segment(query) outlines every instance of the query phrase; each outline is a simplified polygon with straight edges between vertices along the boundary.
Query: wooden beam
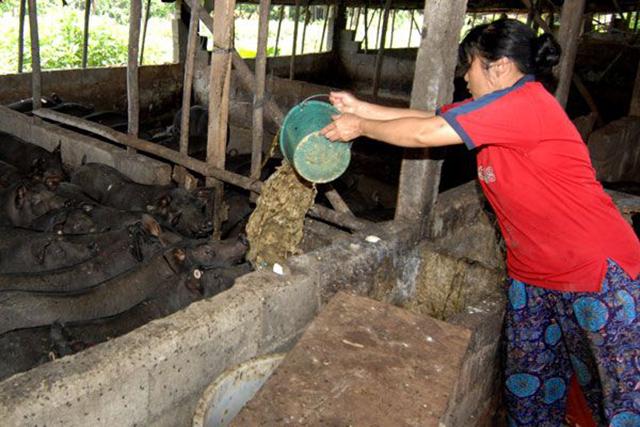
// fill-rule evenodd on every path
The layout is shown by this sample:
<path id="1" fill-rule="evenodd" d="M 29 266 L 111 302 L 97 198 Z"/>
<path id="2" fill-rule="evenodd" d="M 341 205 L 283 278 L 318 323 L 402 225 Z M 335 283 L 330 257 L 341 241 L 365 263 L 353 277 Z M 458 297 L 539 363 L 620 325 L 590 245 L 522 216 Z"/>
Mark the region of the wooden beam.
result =
<path id="1" fill-rule="evenodd" d="M 264 140 L 264 103 L 266 79 L 266 62 L 269 22 L 269 17 L 271 0 L 260 0 L 260 6 L 257 49 L 255 64 L 255 91 L 253 101 L 252 153 L 251 160 L 251 177 L 259 180 L 261 172 L 263 140 Z"/>
<path id="2" fill-rule="evenodd" d="M 560 104 L 565 108 L 567 102 L 572 79 L 579 38 L 582 27 L 582 21 L 585 4 L 585 0 L 575 0 L 571 1 L 565 1 L 562 8 L 560 19 L 560 25 L 558 33 L 558 40 L 562 48 L 562 52 L 559 64 L 556 69 L 558 84 L 555 95 Z"/>
<path id="3" fill-rule="evenodd" d="M 379 90 L 382 66 L 384 58 L 385 45 L 386 39 L 386 35 L 389 18 L 390 9 L 392 1 L 390 0 L 386 0 L 384 8 L 384 15 L 382 21 L 382 27 L 380 37 L 380 41 L 375 61 L 373 85 L 373 95 L 374 99 L 377 99 Z"/>
<path id="4" fill-rule="evenodd" d="M 148 23 L 150 15 L 151 0 L 147 0 L 145 11 L 144 23 L 143 28 L 141 45 L 140 50 L 140 62 L 141 66 L 143 64 L 144 52 L 146 42 L 146 38 Z"/>
<path id="5" fill-rule="evenodd" d="M 41 72 L 40 51 L 38 25 L 37 14 L 37 4 L 36 0 L 29 0 L 29 14 L 31 43 L 32 65 L 32 101 L 34 110 L 40 108 L 42 103 L 42 83 Z"/>
<path id="6" fill-rule="evenodd" d="M 139 130 L 139 117 L 140 113 L 139 94 L 139 77 L 138 66 L 140 34 L 141 8 L 141 0 L 131 0 L 130 4 L 129 39 L 128 53 L 127 74 L 127 92 L 128 114 L 128 133 L 134 136 L 138 136 Z M 130 148 L 127 151 L 134 152 L 136 151 Z"/>
<path id="7" fill-rule="evenodd" d="M 18 46 L 18 73 L 22 73 L 24 65 L 24 26 L 26 11 L 26 0 L 20 0 L 19 11 L 19 23 Z"/>
<path id="8" fill-rule="evenodd" d="M 337 211 L 343 213 L 353 216 L 352 212 L 348 206 L 340 196 L 338 192 L 330 185 L 332 184 L 327 184 L 329 189 L 325 192 L 325 196 L 330 203 L 333 208 Z"/>
<path id="9" fill-rule="evenodd" d="M 451 101 L 453 96 L 453 83 L 457 61 L 459 37 L 464 22 L 467 0 L 452 0 L 445 2 L 426 1 L 424 11 L 424 32 L 416 61 L 415 74 L 411 97 L 411 107 L 424 110 L 434 110 L 439 106 Z M 418 238 L 430 233 L 433 209 L 436 201 L 440 182 L 441 161 L 433 155 L 433 150 L 415 150 L 407 151 L 402 163 L 395 220 L 416 223 L 416 237 Z"/>
<path id="10" fill-rule="evenodd" d="M 290 58 L 289 79 L 293 80 L 295 76 L 295 61 L 297 46 L 297 38 L 298 34 L 299 20 L 300 0 L 296 0 L 294 15 L 294 30 L 292 44 L 292 50 Z"/>
<path id="11" fill-rule="evenodd" d="M 88 58 L 89 29 L 90 28 L 89 24 L 91 12 L 91 8 L 92 0 L 85 0 L 84 21 L 83 39 L 82 54 L 82 68 L 87 68 Z"/>
<path id="12" fill-rule="evenodd" d="M 215 0 L 214 5 L 213 30 L 213 38 L 214 42 L 210 70 L 209 107 L 209 119 L 207 145 L 207 163 L 224 170 L 226 147 L 229 104 L 229 94 L 233 45 L 233 28 L 235 4 L 235 0 Z M 207 184 L 213 188 L 213 226 L 214 230 L 213 236 L 216 240 L 220 237 L 221 224 L 226 220 L 223 204 L 223 187 L 222 182 L 209 179 Z"/>
<path id="13" fill-rule="evenodd" d="M 80 118 L 61 113 L 48 109 L 34 110 L 34 115 L 55 122 L 87 131 L 119 144 L 136 149 L 185 167 L 206 177 L 210 177 L 253 192 L 260 193 L 262 185 L 260 181 L 219 168 L 202 161 L 192 158 L 175 150 L 116 131 L 106 126 Z M 375 227 L 373 223 L 353 217 L 347 214 L 341 213 L 319 205 L 314 205 L 308 215 L 351 230 L 357 231 Z M 33 119 L 25 116 L 25 120 Z"/>

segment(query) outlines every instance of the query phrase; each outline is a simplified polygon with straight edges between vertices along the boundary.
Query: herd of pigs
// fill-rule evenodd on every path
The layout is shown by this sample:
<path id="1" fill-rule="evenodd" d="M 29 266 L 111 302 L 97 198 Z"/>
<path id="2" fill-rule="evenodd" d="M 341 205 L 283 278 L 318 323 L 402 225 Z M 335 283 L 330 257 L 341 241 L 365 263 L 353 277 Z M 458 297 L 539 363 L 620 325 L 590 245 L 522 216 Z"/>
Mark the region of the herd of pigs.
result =
<path id="1" fill-rule="evenodd" d="M 87 163 L 72 171 L 64 169 L 58 152 L 52 153 L 9 135 L 0 134 L 0 380 L 56 358 L 75 353 L 95 344 L 126 333 L 154 319 L 168 315 L 201 298 L 212 296 L 232 286 L 235 278 L 252 270 L 245 258 L 247 247 L 243 234 L 251 209 L 248 194 L 229 189 L 224 192 L 230 218 L 222 226 L 222 241 L 211 241 L 211 195 L 205 187 L 189 192 L 180 188 L 137 184 L 107 165 Z M 359 218 L 384 221 L 392 217 L 395 200 L 395 187 L 384 183 L 386 176 L 398 175 L 385 158 L 377 153 L 355 152 L 349 171 L 333 184 Z M 42 98 L 42 107 L 83 118 L 126 133 L 128 117 L 119 111 L 96 111 L 89 105 L 64 101 L 55 95 Z M 176 149 L 179 137 L 181 115 L 179 111 L 167 117 L 171 123 L 141 123 L 141 138 Z M 189 155 L 199 158 L 206 152 L 207 107 L 195 105 L 190 110 Z M 228 155 L 227 169 L 245 175 L 249 173 L 250 155 Z M 33 105 L 30 98 L 7 105 L 13 109 L 30 115 Z M 261 178 L 266 178 L 280 161 L 271 159 Z M 370 178 L 371 171 L 383 173 L 385 177 Z M 320 195 L 317 202 L 329 205 Z"/>
<path id="2" fill-rule="evenodd" d="M 70 354 L 134 329 L 153 319 L 172 313 L 203 297 L 209 297 L 230 287 L 235 278 L 250 271 L 250 266 L 243 260 L 248 246 L 237 222 L 250 214 L 250 208 L 247 197 L 232 194 L 230 203 L 235 217 L 223 225 L 223 240 L 212 240 L 208 190 L 204 188 L 189 191 L 171 186 L 154 186 L 135 183 L 111 167 L 89 162 L 72 171 L 63 169 L 60 156 L 6 134 L 0 135 L 0 380 L 50 360 Z"/>

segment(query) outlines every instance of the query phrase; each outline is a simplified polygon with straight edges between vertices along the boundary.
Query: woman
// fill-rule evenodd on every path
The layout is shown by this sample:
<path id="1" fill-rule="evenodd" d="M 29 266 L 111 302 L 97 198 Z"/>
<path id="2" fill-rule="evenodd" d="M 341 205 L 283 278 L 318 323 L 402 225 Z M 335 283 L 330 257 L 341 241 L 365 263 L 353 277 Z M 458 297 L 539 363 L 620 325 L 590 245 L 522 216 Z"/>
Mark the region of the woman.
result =
<path id="1" fill-rule="evenodd" d="M 559 45 L 548 35 L 537 37 L 529 27 L 515 20 L 504 19 L 472 29 L 460 45 L 461 65 L 472 99 L 443 107 L 435 112 L 388 108 L 363 102 L 344 92 L 331 94 L 331 101 L 341 112 L 322 132 L 328 139 L 345 141 L 364 136 L 402 147 L 429 147 L 463 143 L 476 151 L 480 184 L 495 212 L 507 247 L 508 295 L 506 322 L 507 357 L 506 368 L 506 401 L 511 426 L 563 426 L 569 380 L 574 371 L 598 423 L 613 426 L 640 426 L 640 242 L 595 178 L 586 146 L 560 105 L 533 77 L 534 73 L 549 69 L 559 61 Z"/>

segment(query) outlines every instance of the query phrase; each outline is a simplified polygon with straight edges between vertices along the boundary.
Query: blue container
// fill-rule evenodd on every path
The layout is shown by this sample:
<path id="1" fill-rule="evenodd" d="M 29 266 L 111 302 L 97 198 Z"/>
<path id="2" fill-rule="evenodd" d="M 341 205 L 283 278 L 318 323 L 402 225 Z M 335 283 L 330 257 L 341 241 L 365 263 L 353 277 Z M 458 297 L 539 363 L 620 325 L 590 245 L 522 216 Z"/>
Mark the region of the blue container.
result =
<path id="1" fill-rule="evenodd" d="M 280 131 L 279 140 L 280 149 L 286 159 L 302 177 L 311 182 L 318 183 L 325 183 L 335 180 L 346 170 L 350 162 L 351 143 L 337 141 L 333 143 L 318 132 L 332 121 L 331 116 L 340 112 L 329 103 L 317 101 L 303 101 L 288 112 L 284 120 Z"/>

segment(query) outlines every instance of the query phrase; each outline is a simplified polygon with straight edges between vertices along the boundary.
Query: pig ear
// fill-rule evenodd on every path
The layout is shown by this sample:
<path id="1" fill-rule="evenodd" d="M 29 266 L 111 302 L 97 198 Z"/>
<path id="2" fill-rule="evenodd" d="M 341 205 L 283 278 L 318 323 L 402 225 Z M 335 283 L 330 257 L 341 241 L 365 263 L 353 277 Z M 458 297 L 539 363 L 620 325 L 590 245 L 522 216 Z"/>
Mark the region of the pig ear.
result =
<path id="1" fill-rule="evenodd" d="M 16 190 L 14 203 L 16 207 L 20 208 L 24 205 L 26 197 L 27 191 L 27 189 L 25 185 L 19 185 Z"/>

